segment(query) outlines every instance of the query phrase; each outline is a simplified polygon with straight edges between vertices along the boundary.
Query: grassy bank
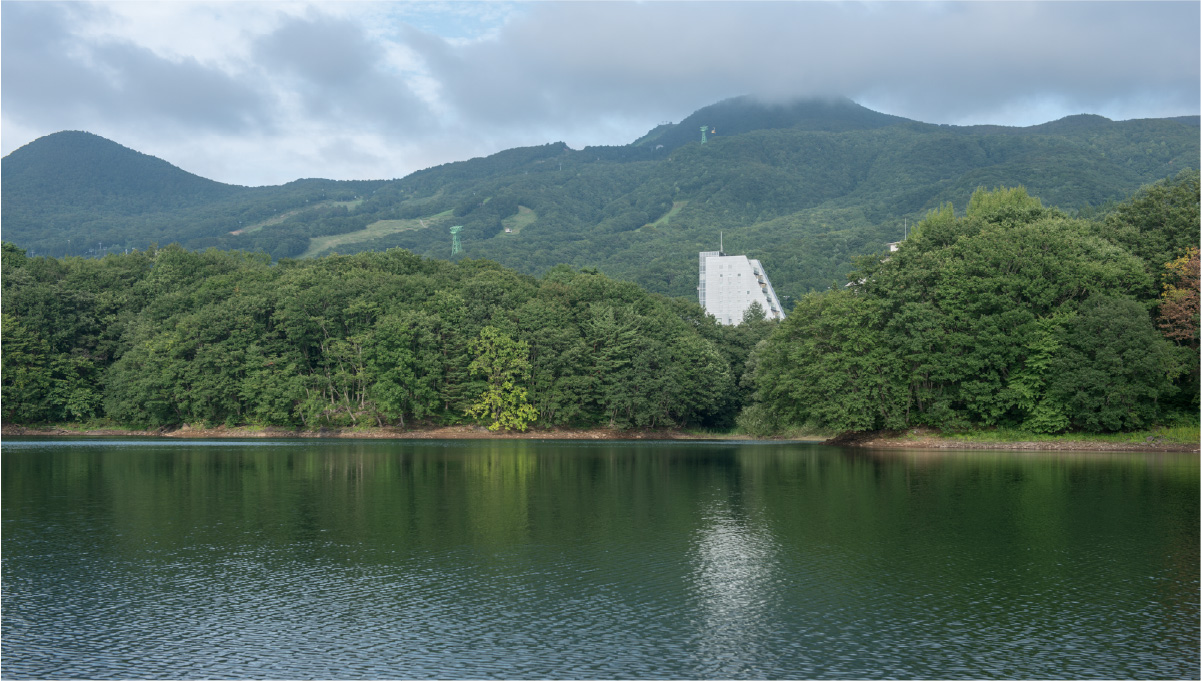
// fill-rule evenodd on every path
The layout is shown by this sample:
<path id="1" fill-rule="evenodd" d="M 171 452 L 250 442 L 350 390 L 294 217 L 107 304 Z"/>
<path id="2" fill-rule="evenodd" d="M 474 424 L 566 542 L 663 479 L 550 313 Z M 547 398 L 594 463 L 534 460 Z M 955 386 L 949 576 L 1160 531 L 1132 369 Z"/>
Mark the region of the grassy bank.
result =
<path id="1" fill-rule="evenodd" d="M 1128 451 L 1198 451 L 1201 447 L 1201 428 L 1194 424 L 1156 427 L 1146 430 L 1107 434 L 1073 433 L 1051 435 L 1030 432 L 1012 428 L 996 428 L 947 433 L 922 428 L 896 432 L 850 434 L 839 437 L 837 444 L 849 446 L 891 448 L 1065 450 Z"/>
<path id="2" fill-rule="evenodd" d="M 1102 434 L 1077 433 L 1054 435 L 1039 434 L 1012 428 L 1000 428 L 962 433 L 946 434 L 942 436 L 951 440 L 969 442 L 1046 442 L 1050 443 L 1071 441 L 1109 443 L 1142 444 L 1160 442 L 1164 443 L 1197 445 L 1201 435 L 1201 428 L 1197 424 L 1159 427 L 1147 430 L 1123 433 Z"/>

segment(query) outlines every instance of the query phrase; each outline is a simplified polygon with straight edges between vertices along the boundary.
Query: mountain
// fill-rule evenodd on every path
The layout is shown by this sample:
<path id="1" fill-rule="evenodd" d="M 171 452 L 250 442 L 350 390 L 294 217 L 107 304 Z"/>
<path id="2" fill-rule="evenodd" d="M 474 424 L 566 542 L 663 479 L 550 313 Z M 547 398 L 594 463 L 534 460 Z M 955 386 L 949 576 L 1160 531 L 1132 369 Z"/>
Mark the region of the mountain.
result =
<path id="1" fill-rule="evenodd" d="M 276 218 L 300 207 L 338 198 L 353 198 L 360 191 L 380 183 L 352 183 L 323 180 L 299 180 L 280 187 L 255 188 L 223 184 L 187 172 L 167 162 L 87 132 L 65 131 L 45 136 L 10 153 L 2 159 L 3 193 L 2 219 L 5 239 L 48 254 L 96 254 L 100 243 L 107 246 L 104 251 L 178 241 L 194 247 L 224 246 L 218 235 L 229 235 L 229 225 L 251 224 Z"/>
<path id="2" fill-rule="evenodd" d="M 5 240 L 43 255 L 78 254 L 175 241 L 189 248 L 215 247 L 265 251 L 277 259 L 401 247 L 432 257 L 451 258 L 449 226 L 460 225 L 464 256 L 487 258 L 538 275 L 561 263 L 598 269 L 668 295 L 694 296 L 697 251 L 713 249 L 722 233 L 728 250 L 759 258 L 770 272 L 778 294 L 787 299 L 840 283 L 854 256 L 878 251 L 931 209 L 949 201 L 962 209 L 974 188 L 1022 185 L 1048 205 L 1090 211 L 1127 197 L 1141 186 L 1199 165 L 1201 130 L 1194 117 L 1119 121 L 1084 114 L 1030 127 L 932 125 L 874 112 L 847 100 L 812 100 L 772 105 L 743 97 L 705 107 L 676 124 L 662 124 L 629 145 L 571 149 L 561 142 L 517 149 L 419 171 L 399 180 L 360 182 L 302 180 L 275 187 L 234 187 L 196 177 L 164 162 L 85 133 L 60 133 L 37 140 L 3 158 L 2 213 Z M 700 125 L 712 131 L 701 144 Z"/>
<path id="3" fill-rule="evenodd" d="M 700 109 L 677 124 L 661 125 L 635 142 L 634 146 L 660 145 L 673 150 L 686 144 L 699 141 L 701 126 L 708 130 L 707 136 L 733 136 L 757 130 L 774 129 L 788 129 L 800 131 L 841 131 L 874 129 L 909 121 L 903 118 L 873 111 L 844 98 L 830 99 L 809 99 L 783 103 L 767 103 L 748 96 L 743 96 L 726 100 Z"/>
<path id="4" fill-rule="evenodd" d="M 133 150 L 94 134 L 78 131 L 65 131 L 46 136 L 14 151 L 3 159 L 4 198 L 55 194 L 56 199 L 53 206 L 62 209 L 112 210 L 124 213 L 158 212 L 165 206 L 191 206 L 224 199 L 236 193 L 241 188 L 212 181 L 184 171 L 163 160 Z"/>

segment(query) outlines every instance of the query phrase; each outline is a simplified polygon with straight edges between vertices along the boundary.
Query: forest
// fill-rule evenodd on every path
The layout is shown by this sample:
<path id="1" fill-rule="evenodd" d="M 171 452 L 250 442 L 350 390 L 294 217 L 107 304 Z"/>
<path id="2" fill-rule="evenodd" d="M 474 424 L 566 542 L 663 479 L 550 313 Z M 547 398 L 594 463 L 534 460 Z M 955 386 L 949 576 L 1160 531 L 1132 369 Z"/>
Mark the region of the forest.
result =
<path id="1" fill-rule="evenodd" d="M 731 427 L 746 394 L 737 387 L 749 352 L 771 329 L 761 314 L 740 326 L 721 327 L 694 302 L 666 298 L 591 271 L 557 267 L 538 280 L 480 259 L 454 263 L 424 258 L 400 249 L 272 263 L 266 255 L 213 249 L 197 252 L 173 246 L 99 258 L 29 258 L 20 248 L 3 244 L 3 419 L 7 423 L 86 421 L 97 418 L 146 428 L 191 424 L 270 425 L 308 428 L 473 423 L 517 430 L 538 426 L 660 427 L 689 424 Z"/>
<path id="2" fill-rule="evenodd" d="M 746 380 L 756 391 L 738 422 L 750 433 L 767 434 L 798 426 L 842 432 L 929 426 L 946 431 L 1003 426 L 1039 433 L 1128 431 L 1180 419 L 1194 423 L 1198 413 L 1198 174 L 1192 170 L 1147 188 L 1099 221 L 1075 219 L 1027 194 L 1023 188 L 976 192 L 960 216 L 950 203 L 928 214 L 895 253 L 861 260 L 846 287 L 804 296 L 772 335 L 752 353 Z"/>
<path id="3" fill-rule="evenodd" d="M 35 141 L 3 158 L 2 213 L 5 239 L 33 255 L 98 255 L 173 243 L 195 250 L 215 248 L 265 253 L 275 260 L 402 248 L 426 257 L 487 259 L 539 278 L 560 264 L 596 268 L 607 275 L 668 296 L 685 297 L 695 293 L 695 253 L 715 248 L 722 234 L 729 250 L 763 261 L 787 307 L 809 292 L 843 285 L 856 256 L 874 253 L 943 203 L 964 206 L 976 187 L 1023 186 L 1032 194 L 1074 216 L 1099 217 L 1146 184 L 1198 165 L 1201 131 L 1196 118 L 1116 121 L 1085 114 L 1026 128 L 930 125 L 872 111 L 847 100 L 768 106 L 743 97 L 711 105 L 626 145 L 573 149 L 561 142 L 515 149 L 422 170 L 399 179 L 345 182 L 307 178 L 276 187 L 237 187 L 208 180 L 86 132 L 60 132 Z M 452 256 L 449 226 L 461 225 L 462 256 Z M 700 143 L 700 124 L 715 132 Z"/>
<path id="4" fill-rule="evenodd" d="M 860 258 L 846 285 L 803 296 L 783 323 L 769 322 L 754 308 L 739 326 L 720 326 L 691 299 L 666 297 L 586 268 L 557 265 L 538 278 L 480 258 L 451 262 L 424 257 L 402 249 L 273 261 L 267 254 L 171 246 L 89 258 L 32 257 L 11 243 L 3 244 L 2 402 L 4 423 L 85 422 L 100 419 L 129 426 L 168 427 L 183 424 L 269 425 L 306 428 L 474 423 L 519 431 L 531 427 L 708 427 L 768 435 L 796 428 L 841 432 L 928 426 L 949 430 L 1010 424 L 1038 432 L 1125 430 L 1196 417 L 1198 406 L 1198 172 L 1189 170 L 1150 186 L 1097 219 L 1074 218 L 1019 189 L 976 190 L 961 215 L 948 203 L 928 213 L 896 251 Z"/>

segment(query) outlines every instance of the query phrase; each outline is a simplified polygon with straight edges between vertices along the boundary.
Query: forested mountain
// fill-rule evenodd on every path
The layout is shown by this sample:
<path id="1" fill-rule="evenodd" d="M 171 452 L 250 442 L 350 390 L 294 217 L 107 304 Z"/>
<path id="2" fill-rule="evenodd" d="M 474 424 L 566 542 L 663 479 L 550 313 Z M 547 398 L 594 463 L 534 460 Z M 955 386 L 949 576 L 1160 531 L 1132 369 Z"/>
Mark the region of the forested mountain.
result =
<path id="1" fill-rule="evenodd" d="M 163 161 L 86 132 L 66 131 L 48 135 L 12 152 L 3 159 L 3 196 L 2 219 L 5 238 L 22 243 L 46 254 L 94 255 L 158 243 L 181 242 L 197 248 L 222 243 L 212 235 L 228 235 L 240 225 L 272 220 L 315 204 L 351 200 L 377 186 L 380 182 L 337 182 L 326 180 L 300 180 L 278 187 L 254 188 L 223 184 L 197 176 Z"/>
<path id="2" fill-rule="evenodd" d="M 706 136 L 731 136 L 763 129 L 785 129 L 815 131 L 841 131 L 874 129 L 908 121 L 903 118 L 873 111 L 844 98 L 825 100 L 804 100 L 773 105 L 765 105 L 749 97 L 739 97 L 701 108 L 679 123 L 661 125 L 634 142 L 634 146 L 662 146 L 668 149 L 673 149 L 698 141 L 701 128 L 708 130 Z"/>
<path id="3" fill-rule="evenodd" d="M 58 209 L 94 210 L 130 214 L 161 211 L 167 208 L 193 206 L 226 198 L 237 192 L 238 188 L 205 179 L 182 170 L 160 159 L 132 150 L 93 134 L 77 131 L 64 131 L 47 136 L 8 155 L 3 161 L 5 194 L 21 201 L 23 197 L 41 195 L 54 197 L 53 206 Z"/>
<path id="4" fill-rule="evenodd" d="M 276 259 L 402 247 L 433 258 L 451 258 L 450 225 L 462 225 L 463 257 L 485 257 L 537 276 L 560 264 L 593 268 L 671 296 L 695 295 L 697 251 L 713 249 L 722 231 L 727 249 L 762 260 L 785 300 L 843 283 L 854 255 L 876 252 L 945 201 L 964 206 L 976 187 L 1022 186 L 1049 205 L 1086 215 L 1100 215 L 1141 186 L 1199 165 L 1201 136 L 1196 118 L 1114 121 L 1086 114 L 1027 128 L 929 125 L 874 112 L 845 100 L 769 105 L 738 97 L 700 110 L 677 124 L 663 124 L 630 145 L 573 150 L 561 143 L 518 149 L 416 172 L 402 179 L 365 182 L 303 180 L 276 187 L 244 188 L 212 183 L 109 142 L 81 133 L 62 133 L 37 140 L 3 158 L 3 238 L 40 255 L 83 254 L 146 247 L 152 243 L 261 251 Z M 711 131 L 701 145 L 700 125 Z"/>

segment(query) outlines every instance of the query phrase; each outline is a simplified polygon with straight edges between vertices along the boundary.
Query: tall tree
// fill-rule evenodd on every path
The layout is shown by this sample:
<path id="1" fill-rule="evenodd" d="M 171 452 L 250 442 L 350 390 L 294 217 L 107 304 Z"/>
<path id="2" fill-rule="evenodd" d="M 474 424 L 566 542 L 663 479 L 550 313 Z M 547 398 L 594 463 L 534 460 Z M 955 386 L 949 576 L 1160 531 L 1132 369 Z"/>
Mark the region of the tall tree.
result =
<path id="1" fill-rule="evenodd" d="M 469 368 L 473 375 L 482 377 L 485 382 L 485 389 L 467 410 L 468 415 L 490 419 L 489 431 L 503 428 L 523 431 L 538 417 L 537 410 L 528 402 L 528 392 L 524 384 L 529 379 L 530 365 L 528 360 L 529 346 L 523 341 L 516 341 L 491 326 L 485 326 L 479 336 L 470 343 L 471 351 L 476 355 Z"/>

